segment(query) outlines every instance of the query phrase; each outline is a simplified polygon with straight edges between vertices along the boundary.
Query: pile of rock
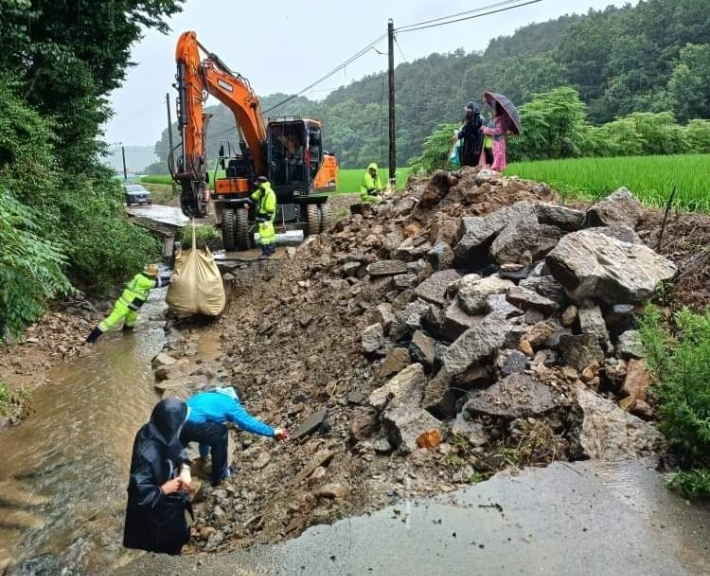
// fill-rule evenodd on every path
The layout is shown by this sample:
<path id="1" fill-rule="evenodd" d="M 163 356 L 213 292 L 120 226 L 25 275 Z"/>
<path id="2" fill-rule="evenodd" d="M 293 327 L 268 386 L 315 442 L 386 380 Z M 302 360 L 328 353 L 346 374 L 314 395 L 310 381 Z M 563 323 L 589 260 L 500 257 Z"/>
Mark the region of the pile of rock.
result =
<path id="1" fill-rule="evenodd" d="M 428 232 L 419 224 L 427 218 L 412 219 L 403 227 L 397 218 L 416 215 L 419 205 L 431 203 L 431 194 L 410 194 L 375 209 L 369 218 L 402 226 L 401 238 L 384 224 L 367 227 L 368 235 L 360 239 L 357 234 L 368 214 L 354 217 L 335 234 L 338 252 L 345 254 L 334 270 L 354 285 L 353 279 L 367 280 L 384 301 L 366 305 L 369 324 L 362 333 L 362 353 L 379 365 L 379 376 L 390 379 L 369 394 L 369 404 L 378 411 L 389 442 L 404 453 L 440 444 L 449 429 L 465 434 L 476 446 L 496 441 L 527 419 L 546 418 L 554 420 L 553 430 L 569 437 L 573 427 L 582 452 L 576 456 L 613 459 L 646 454 L 659 448 L 662 437 L 643 420 L 653 417 L 646 395 L 647 380 L 634 314 L 654 294 L 657 286 L 672 279 L 677 271 L 673 263 L 642 244 L 635 231 L 643 207 L 627 189 L 621 189 L 584 212 L 551 203 L 519 201 L 484 216 L 454 218 L 430 217 Z M 477 176 L 490 184 L 492 178 L 484 170 Z M 435 200 L 441 204 L 447 193 L 437 193 Z M 363 246 L 377 249 L 360 252 Z M 445 422 L 455 418 L 453 428 Z"/>

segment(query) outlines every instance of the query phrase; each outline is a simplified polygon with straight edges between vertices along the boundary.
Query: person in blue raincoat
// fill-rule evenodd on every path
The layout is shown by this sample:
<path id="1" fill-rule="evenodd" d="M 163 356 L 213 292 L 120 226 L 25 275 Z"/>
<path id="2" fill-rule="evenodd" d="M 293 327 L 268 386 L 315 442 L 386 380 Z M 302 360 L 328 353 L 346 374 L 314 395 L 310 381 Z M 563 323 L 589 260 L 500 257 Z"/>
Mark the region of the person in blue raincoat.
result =
<path id="1" fill-rule="evenodd" d="M 191 511 L 184 483 L 179 474 L 189 469 L 190 463 L 182 446 L 178 440 L 181 428 L 185 424 L 189 410 L 185 402 L 176 398 L 167 398 L 158 403 L 154 408 L 149 422 L 140 428 L 134 440 L 130 471 L 123 543 L 125 547 L 172 555 L 180 555 L 183 546 L 189 540 L 190 530 L 185 517 L 185 510 Z"/>
<path id="2" fill-rule="evenodd" d="M 228 430 L 224 423 L 232 422 L 245 431 L 279 440 L 287 440 L 288 432 L 283 428 L 274 428 L 264 423 L 250 414 L 243 408 L 233 387 L 227 387 L 199 393 L 186 400 L 191 411 L 180 435 L 180 443 L 185 446 L 194 441 L 199 443 L 200 458 L 205 459 L 212 453 L 212 485 L 216 486 L 232 474 L 232 469 L 228 465 Z"/>

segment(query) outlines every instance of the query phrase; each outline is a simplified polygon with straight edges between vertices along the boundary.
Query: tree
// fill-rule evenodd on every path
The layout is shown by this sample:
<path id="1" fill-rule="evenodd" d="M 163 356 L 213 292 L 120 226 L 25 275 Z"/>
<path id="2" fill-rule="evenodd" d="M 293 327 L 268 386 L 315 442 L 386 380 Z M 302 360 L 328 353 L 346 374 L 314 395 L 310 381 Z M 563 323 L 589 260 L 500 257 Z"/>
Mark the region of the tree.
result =
<path id="1" fill-rule="evenodd" d="M 694 118 L 710 118 L 710 44 L 697 45 L 689 44 L 681 50 L 679 63 L 675 67 L 668 83 L 668 90 L 673 100 L 680 121 L 687 121 Z"/>
<path id="2" fill-rule="evenodd" d="M 574 88 L 562 87 L 536 96 L 534 100 L 522 106 L 519 111 L 524 131 L 520 137 L 511 140 L 511 159 L 538 159 L 575 157 L 581 154 L 586 124 L 585 107 Z"/>

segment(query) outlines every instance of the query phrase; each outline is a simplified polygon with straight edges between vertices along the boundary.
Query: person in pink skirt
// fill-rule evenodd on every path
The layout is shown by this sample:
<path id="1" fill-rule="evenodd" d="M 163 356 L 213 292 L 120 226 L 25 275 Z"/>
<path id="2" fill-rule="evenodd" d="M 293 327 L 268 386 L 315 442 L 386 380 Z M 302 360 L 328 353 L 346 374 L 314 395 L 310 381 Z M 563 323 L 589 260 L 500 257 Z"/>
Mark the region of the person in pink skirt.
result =
<path id="1" fill-rule="evenodd" d="M 485 125 L 481 129 L 484 135 L 493 136 L 493 160 L 492 169 L 500 172 L 504 171 L 506 167 L 506 157 L 508 128 L 508 118 L 504 111 L 498 102 L 494 102 L 494 108 L 495 116 L 493 120 L 495 127 L 491 128 Z"/>

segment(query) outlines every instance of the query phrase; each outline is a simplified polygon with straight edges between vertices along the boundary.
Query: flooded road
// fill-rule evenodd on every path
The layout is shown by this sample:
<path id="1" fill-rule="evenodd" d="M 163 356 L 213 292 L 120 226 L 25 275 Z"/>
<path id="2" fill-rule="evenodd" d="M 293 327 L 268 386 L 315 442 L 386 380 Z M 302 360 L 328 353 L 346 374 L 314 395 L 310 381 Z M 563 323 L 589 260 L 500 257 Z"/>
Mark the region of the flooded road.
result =
<path id="1" fill-rule="evenodd" d="M 201 555 L 189 558 L 172 558 L 146 555 L 116 572 L 112 576 L 178 576 L 198 573 L 202 576 L 271 576 L 301 574 L 311 576 L 353 575 L 394 576 L 537 576 L 710 576 L 710 507 L 691 506 L 669 492 L 649 461 L 642 462 L 554 464 L 544 469 L 527 469 L 517 477 L 499 475 L 489 481 L 430 500 L 404 500 L 399 504 L 367 516 L 342 520 L 330 526 L 319 526 L 309 529 L 297 539 L 226 555 Z"/>
<path id="2" fill-rule="evenodd" d="M 163 328 L 164 290 L 154 290 L 142 310 L 135 333 L 112 331 L 102 337 L 88 356 L 79 358 L 50 372 L 48 384 L 35 391 L 31 404 L 33 414 L 19 426 L 1 433 L 0 500 L 0 574 L 4 566 L 11 576 L 70 576 L 94 574 L 121 559 L 130 559 L 120 544 L 132 444 L 137 429 L 146 422 L 158 398 L 153 389 L 154 380 L 150 359 L 160 351 L 165 339 Z"/>
<path id="3" fill-rule="evenodd" d="M 184 215 L 179 207 L 175 207 L 155 204 L 144 206 L 132 206 L 127 209 L 128 213 L 134 216 L 150 219 L 155 222 L 164 224 L 178 228 L 185 226 L 189 222 L 189 218 Z"/>

